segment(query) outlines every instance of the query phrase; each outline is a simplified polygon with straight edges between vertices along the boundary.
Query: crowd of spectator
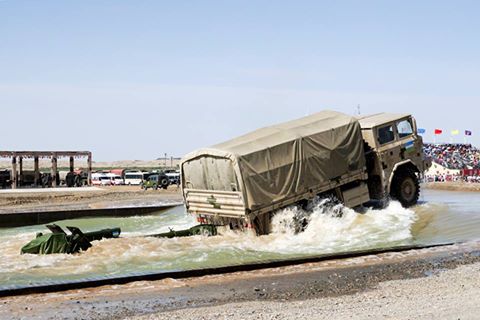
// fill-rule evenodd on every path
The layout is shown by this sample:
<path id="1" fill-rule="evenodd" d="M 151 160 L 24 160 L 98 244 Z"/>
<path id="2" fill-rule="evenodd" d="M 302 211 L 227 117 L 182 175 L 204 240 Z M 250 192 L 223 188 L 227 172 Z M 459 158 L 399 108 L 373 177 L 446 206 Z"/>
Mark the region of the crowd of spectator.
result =
<path id="1" fill-rule="evenodd" d="M 480 169 L 480 150 L 469 144 L 424 144 L 424 151 L 427 156 L 431 158 L 433 162 L 437 163 L 448 169 L 462 170 L 465 169 Z"/>

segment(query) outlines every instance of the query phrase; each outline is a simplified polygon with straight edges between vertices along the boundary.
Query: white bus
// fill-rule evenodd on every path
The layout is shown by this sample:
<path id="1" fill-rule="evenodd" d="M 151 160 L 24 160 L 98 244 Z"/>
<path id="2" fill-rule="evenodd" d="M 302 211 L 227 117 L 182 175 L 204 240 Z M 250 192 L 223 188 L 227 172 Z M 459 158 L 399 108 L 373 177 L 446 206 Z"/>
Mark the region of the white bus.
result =
<path id="1" fill-rule="evenodd" d="M 125 173 L 124 182 L 127 185 L 139 185 L 143 182 L 144 178 L 144 173 L 139 171 L 137 172 L 127 172 Z"/>

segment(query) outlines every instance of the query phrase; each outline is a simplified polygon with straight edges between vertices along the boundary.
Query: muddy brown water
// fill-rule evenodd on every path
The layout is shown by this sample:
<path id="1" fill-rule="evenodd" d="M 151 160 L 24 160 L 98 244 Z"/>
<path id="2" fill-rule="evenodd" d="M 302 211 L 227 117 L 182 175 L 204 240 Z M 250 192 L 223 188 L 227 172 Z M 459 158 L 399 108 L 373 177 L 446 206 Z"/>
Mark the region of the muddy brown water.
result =
<path id="1" fill-rule="evenodd" d="M 344 207 L 342 216 L 338 217 L 331 208 L 326 208 L 319 203 L 313 210 L 310 223 L 305 232 L 296 235 L 291 227 L 292 217 L 301 210 L 293 207 L 279 211 L 272 222 L 273 234 L 257 237 L 250 234 L 227 233 L 221 236 L 207 238 L 202 236 L 171 239 L 147 238 L 140 236 L 168 231 L 169 227 L 179 230 L 195 225 L 194 219 L 185 214 L 183 207 L 177 207 L 164 213 L 124 218 L 91 218 L 57 222 L 60 226 L 75 225 L 86 231 L 117 226 L 122 229 L 122 238 L 97 241 L 92 248 L 85 252 L 73 255 L 60 254 L 41 256 L 19 254 L 20 248 L 35 236 L 35 232 L 46 231 L 43 225 L 26 227 L 0 229 L 0 286 L 37 284 L 62 280 L 79 280 L 91 277 L 124 275 L 137 272 L 149 272 L 218 266 L 250 262 L 374 248 L 412 244 L 426 244 L 472 240 L 478 239 L 480 230 L 480 194 L 427 190 L 422 193 L 420 204 L 412 209 L 404 209 L 395 201 L 383 210 L 368 210 L 362 215 Z"/>

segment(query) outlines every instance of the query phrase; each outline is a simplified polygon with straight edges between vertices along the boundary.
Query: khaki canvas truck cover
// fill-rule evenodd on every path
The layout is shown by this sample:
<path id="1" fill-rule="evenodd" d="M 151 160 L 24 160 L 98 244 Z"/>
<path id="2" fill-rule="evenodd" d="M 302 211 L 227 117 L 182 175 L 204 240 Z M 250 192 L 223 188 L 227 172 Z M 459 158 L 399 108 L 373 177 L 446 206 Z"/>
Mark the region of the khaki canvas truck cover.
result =
<path id="1" fill-rule="evenodd" d="M 199 190 L 241 191 L 247 208 L 253 211 L 302 193 L 308 192 L 310 188 L 323 184 L 355 170 L 363 170 L 365 165 L 363 143 L 360 125 L 354 117 L 333 111 L 324 111 L 296 120 L 260 129 L 223 143 L 208 148 L 197 150 L 185 156 L 181 163 L 182 176 L 184 188 Z"/>

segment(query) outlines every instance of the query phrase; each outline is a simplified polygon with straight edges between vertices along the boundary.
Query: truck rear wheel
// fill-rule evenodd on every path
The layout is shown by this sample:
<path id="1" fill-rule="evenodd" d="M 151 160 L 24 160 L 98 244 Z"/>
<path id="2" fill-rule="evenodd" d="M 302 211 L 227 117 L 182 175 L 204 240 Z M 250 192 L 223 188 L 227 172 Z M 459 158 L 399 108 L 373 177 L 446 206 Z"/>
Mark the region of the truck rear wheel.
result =
<path id="1" fill-rule="evenodd" d="M 394 174 L 394 178 L 392 182 L 391 191 L 391 196 L 402 204 L 403 207 L 407 208 L 412 206 L 416 204 L 419 198 L 419 194 L 420 188 L 418 179 L 415 173 L 411 170 L 402 170 Z"/>

